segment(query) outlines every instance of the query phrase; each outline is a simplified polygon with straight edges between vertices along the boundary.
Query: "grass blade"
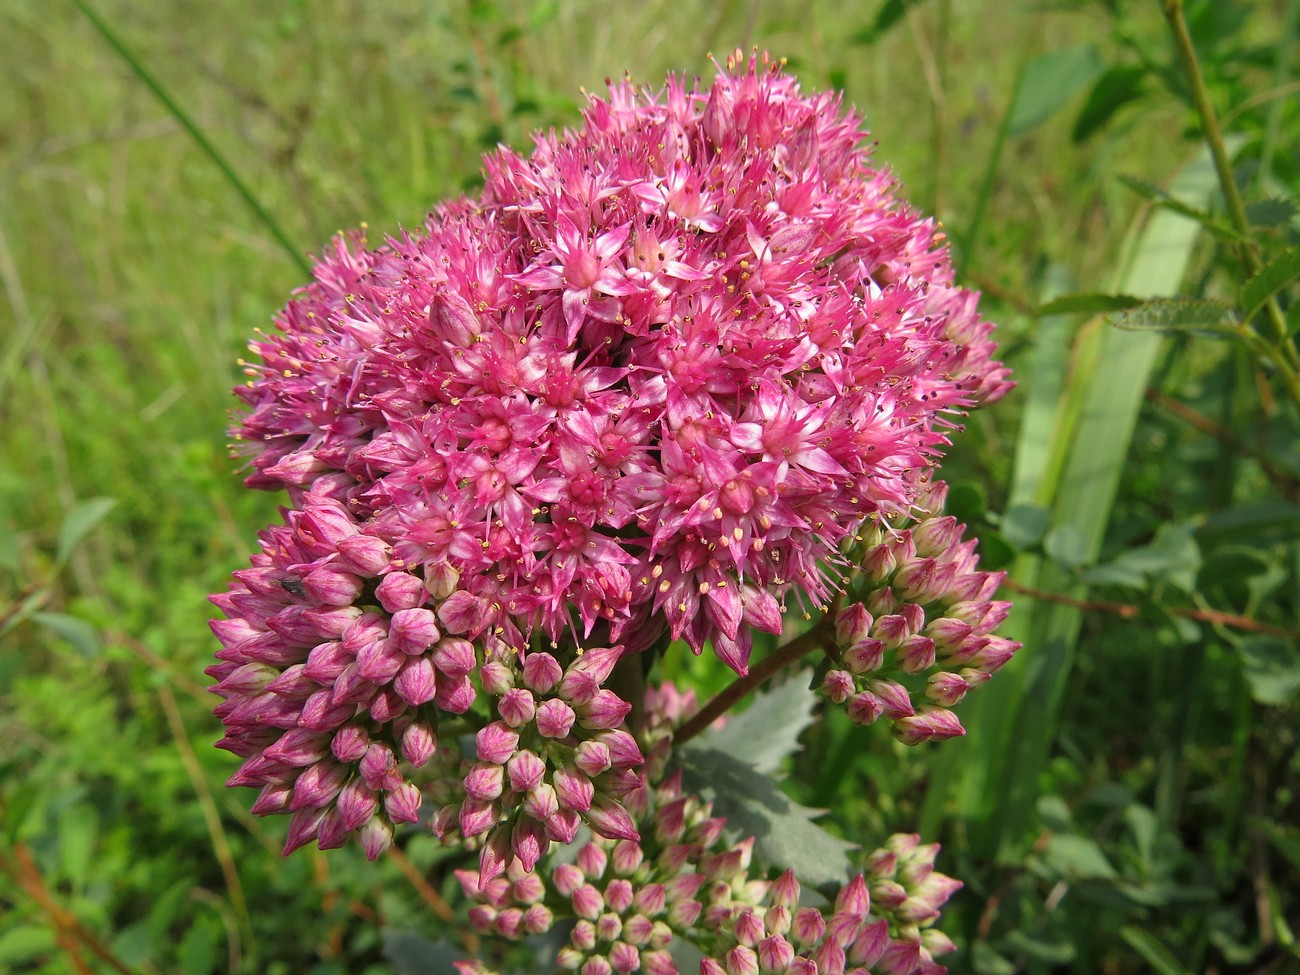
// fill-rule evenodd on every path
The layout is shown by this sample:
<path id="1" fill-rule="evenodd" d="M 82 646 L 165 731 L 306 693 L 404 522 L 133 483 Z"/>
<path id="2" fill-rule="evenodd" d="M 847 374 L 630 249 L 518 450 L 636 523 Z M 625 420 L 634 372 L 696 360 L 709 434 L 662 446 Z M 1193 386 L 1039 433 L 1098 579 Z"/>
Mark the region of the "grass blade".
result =
<path id="1" fill-rule="evenodd" d="M 1040 772 L 1048 758 L 1082 620 L 1082 612 L 1071 606 L 1023 601 L 1004 629 L 1007 636 L 1023 641 L 1026 648 L 984 691 L 974 697 L 963 719 L 972 733 L 963 741 L 950 743 L 932 781 L 936 783 L 926 801 L 921 830 L 932 832 L 953 813 L 968 821 L 967 836 L 977 855 L 1019 858 L 1035 806 Z M 1043 454 L 1044 411 L 1051 391 L 1034 389 L 1036 373 L 1023 377 L 1035 409 L 1018 445 L 1016 503 L 1036 503 L 1051 510 L 1053 527 L 1071 526 L 1081 539 L 1083 560 L 1093 560 L 1100 549 L 1144 392 L 1164 336 L 1155 332 L 1124 332 L 1095 321 L 1081 332 L 1075 346 L 1072 381 L 1056 409 L 1047 456 Z M 1144 298 L 1173 294 L 1183 279 L 1201 226 L 1169 210 L 1158 210 L 1135 235 L 1112 290 Z M 1216 189 L 1215 169 L 1208 153 L 1202 152 L 1179 174 L 1172 193 L 1192 206 L 1204 206 Z M 1017 582 L 1034 588 L 1079 595 L 1071 573 L 1037 557 L 1021 557 L 1012 573 Z M 1059 383 L 1059 369 L 1045 375 L 1046 384 Z"/>
<path id="2" fill-rule="evenodd" d="M 283 230 L 239 176 L 225 157 L 206 136 L 163 85 L 85 0 L 71 0 L 97 31 L 189 134 L 211 162 L 215 165 L 257 218 L 306 277 L 311 277 L 311 266 L 302 252 L 291 243 Z"/>

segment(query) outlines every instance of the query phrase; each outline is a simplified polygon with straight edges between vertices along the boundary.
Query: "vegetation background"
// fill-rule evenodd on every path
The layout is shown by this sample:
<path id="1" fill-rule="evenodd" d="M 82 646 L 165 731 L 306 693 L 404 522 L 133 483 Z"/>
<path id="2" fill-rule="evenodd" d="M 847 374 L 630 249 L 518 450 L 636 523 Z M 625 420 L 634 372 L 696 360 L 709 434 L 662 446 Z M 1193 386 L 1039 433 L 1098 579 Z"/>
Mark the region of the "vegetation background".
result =
<path id="1" fill-rule="evenodd" d="M 980 289 L 1021 387 L 960 437 L 944 469 L 957 511 L 982 536 L 985 561 L 1010 569 L 1021 656 L 962 710 L 969 738 L 913 750 L 834 715 L 809 733 L 784 785 L 799 801 L 836 810 L 826 824 L 867 846 L 900 828 L 944 842 L 941 868 L 966 880 L 943 925 L 963 947 L 951 970 L 980 973 L 1284 973 L 1300 971 L 1300 765 L 1296 747 L 1300 686 L 1300 442 L 1283 337 L 1252 341 L 1238 258 L 1278 255 L 1270 300 L 1290 328 L 1300 157 L 1296 1 L 1187 0 L 1187 22 L 1246 202 L 1246 233 L 1224 206 L 1160 4 L 1154 0 L 867 0 L 651 0 L 613 5 L 582 0 L 312 0 L 137 3 L 95 0 L 92 8 L 228 161 L 300 254 L 363 221 L 376 236 L 417 222 L 434 202 L 476 186 L 481 154 L 499 142 L 526 147 L 530 130 L 574 124 L 586 90 L 624 73 L 656 86 L 668 70 L 709 76 L 708 53 L 755 45 L 785 58 L 807 88 L 839 87 L 862 111 L 911 200 L 946 223 L 964 282 Z M 355 850 L 278 857 L 284 823 L 253 820 L 247 795 L 222 788 L 235 760 L 210 746 L 219 734 L 201 673 L 214 650 L 205 598 L 245 561 L 279 499 L 244 490 L 224 439 L 243 346 L 304 276 L 186 129 L 72 0 L 0 0 L 0 734 L 0 970 L 18 973 L 417 973 L 425 940 L 458 939 L 442 855 L 431 837 L 411 835 L 373 867 Z M 1103 319 L 1124 300 L 1048 300 L 1068 292 L 1176 293 L 1225 302 L 1170 306 L 1162 331 L 1118 331 Z M 726 678 L 705 659 L 685 666 L 705 690 Z"/>

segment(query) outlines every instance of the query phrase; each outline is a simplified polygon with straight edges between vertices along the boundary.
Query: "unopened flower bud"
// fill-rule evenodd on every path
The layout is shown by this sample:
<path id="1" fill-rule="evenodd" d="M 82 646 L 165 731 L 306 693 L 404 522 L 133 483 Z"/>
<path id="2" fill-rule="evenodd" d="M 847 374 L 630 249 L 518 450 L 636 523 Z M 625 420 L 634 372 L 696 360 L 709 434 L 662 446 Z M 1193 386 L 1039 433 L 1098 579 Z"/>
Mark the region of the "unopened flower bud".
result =
<path id="1" fill-rule="evenodd" d="M 563 673 L 558 663 L 552 655 L 542 652 L 528 654 L 522 665 L 522 677 L 524 685 L 536 694 L 544 695 L 550 692 L 561 680 Z"/>
<path id="2" fill-rule="evenodd" d="M 544 737 L 556 739 L 567 737 L 577 718 L 572 708 L 562 700 L 550 699 L 545 701 L 537 708 L 535 718 L 537 729 Z"/>
<path id="3" fill-rule="evenodd" d="M 495 721 L 481 729 L 476 736 L 476 755 L 481 761 L 501 765 L 505 764 L 515 752 L 519 742 L 519 734 L 501 721 Z"/>
<path id="4" fill-rule="evenodd" d="M 827 672 L 823 680 L 822 689 L 823 694 L 834 703 L 842 703 L 854 692 L 855 687 L 852 675 L 845 670 L 832 670 Z"/>
<path id="5" fill-rule="evenodd" d="M 376 588 L 375 595 L 384 609 L 393 614 L 405 609 L 414 609 L 424 604 L 427 594 L 422 581 L 414 576 L 403 572 L 394 572 L 385 576 Z"/>

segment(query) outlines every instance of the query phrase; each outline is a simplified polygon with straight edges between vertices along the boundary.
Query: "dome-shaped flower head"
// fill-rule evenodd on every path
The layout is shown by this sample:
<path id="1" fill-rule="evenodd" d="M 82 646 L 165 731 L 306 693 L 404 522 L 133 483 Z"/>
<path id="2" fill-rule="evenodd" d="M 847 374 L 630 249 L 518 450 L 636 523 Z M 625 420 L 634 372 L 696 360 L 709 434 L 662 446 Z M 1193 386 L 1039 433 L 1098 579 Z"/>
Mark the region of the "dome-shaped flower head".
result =
<path id="1" fill-rule="evenodd" d="M 460 580 L 453 607 L 468 640 L 487 632 L 513 647 L 574 638 L 636 651 L 666 632 L 699 652 L 707 641 L 736 671 L 746 670 L 752 628 L 779 632 L 787 597 L 820 605 L 838 585 L 840 543 L 866 520 L 907 513 L 959 416 L 1010 388 L 972 294 L 955 287 L 942 233 L 896 197 L 893 177 L 872 164 L 862 124 L 831 94 L 808 94 L 765 58 L 729 60 L 710 88 L 671 77 L 659 93 L 620 83 L 588 106 L 578 131 L 539 136 L 529 156 L 503 149 L 487 159 L 481 194 L 438 207 L 421 227 L 370 248 L 359 234 L 342 237 L 319 259 L 314 279 L 277 318 L 278 332 L 253 344 L 262 362 L 239 393 L 251 409 L 238 432 L 254 454 L 249 485 L 337 501 L 411 573 L 444 566 Z"/>

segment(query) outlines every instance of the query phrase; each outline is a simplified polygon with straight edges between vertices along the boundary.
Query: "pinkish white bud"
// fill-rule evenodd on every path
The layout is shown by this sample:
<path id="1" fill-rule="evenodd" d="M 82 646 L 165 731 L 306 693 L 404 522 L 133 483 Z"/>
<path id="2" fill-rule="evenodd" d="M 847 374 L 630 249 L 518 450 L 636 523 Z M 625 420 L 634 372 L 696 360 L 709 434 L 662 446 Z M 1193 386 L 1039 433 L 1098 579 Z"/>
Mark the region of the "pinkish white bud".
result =
<path id="1" fill-rule="evenodd" d="M 925 693 L 929 700 L 943 707 L 951 707 L 960 702 L 972 685 L 960 675 L 941 671 L 930 676 L 927 682 Z"/>
<path id="2" fill-rule="evenodd" d="M 873 619 L 861 603 L 855 603 L 841 609 L 836 616 L 835 627 L 836 642 L 842 649 L 866 638 L 871 632 Z"/>
<path id="3" fill-rule="evenodd" d="M 359 770 L 369 787 L 377 791 L 395 789 L 402 784 L 403 780 L 400 773 L 396 756 L 388 745 L 376 742 L 369 745 L 364 756 L 360 761 Z"/>
<path id="4" fill-rule="evenodd" d="M 537 709 L 535 719 L 538 732 L 545 737 L 555 739 L 563 738 L 568 735 L 577 717 L 572 708 L 562 700 L 556 699 L 545 700 Z"/>
<path id="5" fill-rule="evenodd" d="M 354 534 L 338 543 L 338 550 L 347 568 L 359 575 L 369 577 L 377 576 L 389 565 L 392 555 L 391 547 L 381 539 L 365 534 Z"/>
<path id="6" fill-rule="evenodd" d="M 593 778 L 608 770 L 611 766 L 610 752 L 607 746 L 595 740 L 587 740 L 580 743 L 575 752 L 574 761 L 578 768 L 586 775 Z"/>
<path id="7" fill-rule="evenodd" d="M 515 674 L 512 668 L 499 661 L 489 661 L 480 668 L 480 679 L 485 693 L 500 698 L 513 688 Z"/>
<path id="8" fill-rule="evenodd" d="M 400 610 L 393 615 L 389 630 L 389 637 L 399 649 L 408 654 L 422 654 L 435 644 L 440 638 L 435 614 L 428 609 L 414 608 Z"/>
<path id="9" fill-rule="evenodd" d="M 516 751 L 519 741 L 519 734 L 501 721 L 495 721 L 481 729 L 476 736 L 476 753 L 480 761 L 503 766 Z"/>
<path id="10" fill-rule="evenodd" d="M 392 826 L 380 816 L 374 816 L 361 829 L 361 840 L 366 859 L 373 861 L 389 848 L 392 842 L 393 835 Z"/>
<path id="11" fill-rule="evenodd" d="M 418 787 L 408 781 L 386 795 L 384 802 L 385 811 L 394 823 L 401 822 L 414 823 L 419 821 L 419 810 L 422 804 L 422 796 Z"/>
<path id="12" fill-rule="evenodd" d="M 427 594 L 422 581 L 414 576 L 403 572 L 394 572 L 384 577 L 376 588 L 375 594 L 381 605 L 390 613 L 395 614 L 402 610 L 414 609 L 424 604 Z"/>
<path id="13" fill-rule="evenodd" d="M 912 716 L 915 712 L 908 689 L 897 682 L 881 678 L 868 681 L 867 688 L 879 699 L 885 716 L 893 720 Z"/>
<path id="14" fill-rule="evenodd" d="M 566 766 L 555 771 L 552 775 L 552 783 L 561 807 L 583 813 L 588 812 L 595 794 L 595 791 L 590 779 L 576 768 Z"/>
<path id="15" fill-rule="evenodd" d="M 459 571 L 448 563 L 444 561 L 426 565 L 424 571 L 426 591 L 437 601 L 442 601 L 446 599 L 456 590 L 459 580 Z"/>
<path id="16" fill-rule="evenodd" d="M 437 689 L 435 672 L 432 662 L 426 657 L 408 658 L 393 681 L 393 688 L 402 700 L 413 707 L 417 707 L 434 699 Z"/>
<path id="17" fill-rule="evenodd" d="M 542 781 L 546 768 L 545 764 L 536 754 L 529 750 L 519 750 L 508 761 L 507 770 L 511 787 L 515 792 L 527 792 L 537 787 Z"/>
<path id="18" fill-rule="evenodd" d="M 760 965 L 765 972 L 785 972 L 794 960 L 795 955 L 793 947 L 785 938 L 779 935 L 775 935 L 765 938 L 757 944 L 757 952 Z"/>
<path id="19" fill-rule="evenodd" d="M 529 653 L 522 664 L 522 679 L 524 684 L 536 694 L 543 695 L 549 693 L 561 680 L 563 673 L 556 659 L 547 652 Z"/>
<path id="20" fill-rule="evenodd" d="M 855 690 L 853 676 L 845 670 L 829 670 L 823 679 L 822 692 L 828 699 L 835 703 L 843 703 Z"/>
<path id="21" fill-rule="evenodd" d="M 622 839 L 640 841 L 640 836 L 630 816 L 624 807 L 616 801 L 603 796 L 597 796 L 584 816 L 594 832 L 609 839 Z"/>
<path id="22" fill-rule="evenodd" d="M 435 666 L 440 672 L 450 677 L 463 677 L 473 672 L 476 666 L 476 654 L 473 644 L 466 640 L 453 637 L 448 637 L 439 641 L 435 646 L 432 653 L 432 659 Z M 485 686 L 485 692 L 496 694 Z"/>
<path id="23" fill-rule="evenodd" d="M 603 898 L 598 889 L 589 883 L 584 883 L 573 892 L 572 899 L 572 905 L 575 913 L 578 917 L 593 921 L 602 913 L 604 906 Z"/>
<path id="24" fill-rule="evenodd" d="M 626 912 L 633 902 L 634 896 L 634 890 L 630 882 L 624 878 L 616 878 L 607 885 L 605 891 L 606 903 L 611 910 L 619 914 Z"/>
<path id="25" fill-rule="evenodd" d="M 554 787 L 546 783 L 541 783 L 527 793 L 521 807 L 522 811 L 533 818 L 544 823 L 550 821 L 559 811 L 559 802 Z"/>
<path id="26" fill-rule="evenodd" d="M 903 640 L 895 651 L 900 668 L 906 673 L 913 674 L 922 672 L 933 666 L 935 662 L 935 644 L 930 638 L 919 635 L 913 635 Z"/>
<path id="27" fill-rule="evenodd" d="M 611 690 L 601 689 L 588 700 L 575 706 L 580 726 L 589 730 L 612 729 L 617 728 L 623 724 L 632 708 L 631 704 L 623 700 Z"/>
<path id="28" fill-rule="evenodd" d="M 505 770 L 501 765 L 488 762 L 479 762 L 469 771 L 464 780 L 465 793 L 475 799 L 485 801 L 495 800 L 502 794 Z"/>

